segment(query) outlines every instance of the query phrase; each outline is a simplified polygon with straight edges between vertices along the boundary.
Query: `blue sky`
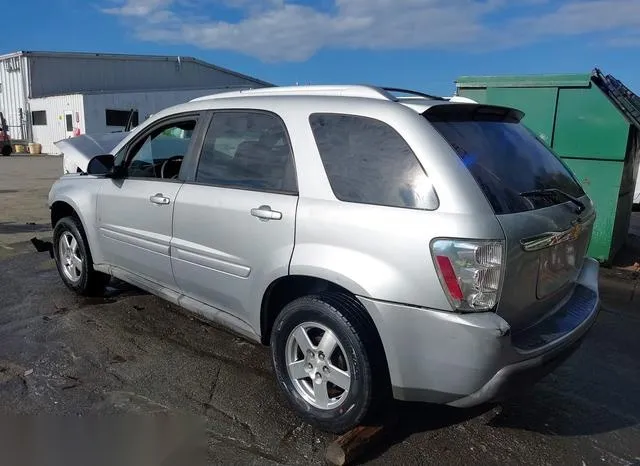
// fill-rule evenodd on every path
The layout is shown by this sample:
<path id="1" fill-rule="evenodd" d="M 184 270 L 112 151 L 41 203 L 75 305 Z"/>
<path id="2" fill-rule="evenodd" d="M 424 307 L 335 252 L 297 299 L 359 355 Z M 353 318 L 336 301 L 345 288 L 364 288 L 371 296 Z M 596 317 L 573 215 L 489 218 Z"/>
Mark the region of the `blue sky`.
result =
<path id="1" fill-rule="evenodd" d="M 81 0 L 25 0 L 3 10 L 11 19 L 3 22 L 0 53 L 25 50 L 85 51 L 192 56 L 282 85 L 300 83 L 368 83 L 411 88 L 443 94 L 452 93 L 454 79 L 459 75 L 589 72 L 595 65 L 612 74 L 640 94 L 640 0 Z"/>

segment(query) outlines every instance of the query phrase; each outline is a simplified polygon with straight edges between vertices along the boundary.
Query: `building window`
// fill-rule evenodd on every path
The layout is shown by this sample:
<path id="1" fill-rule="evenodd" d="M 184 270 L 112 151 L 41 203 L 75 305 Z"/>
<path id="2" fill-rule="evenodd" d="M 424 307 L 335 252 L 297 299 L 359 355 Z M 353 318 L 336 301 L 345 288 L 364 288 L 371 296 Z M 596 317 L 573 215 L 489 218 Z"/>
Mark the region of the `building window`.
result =
<path id="1" fill-rule="evenodd" d="M 35 126 L 46 126 L 47 122 L 46 111 L 42 110 L 43 111 L 32 111 L 32 124 Z"/>
<path id="2" fill-rule="evenodd" d="M 105 112 L 106 122 L 106 126 L 119 127 L 126 127 L 129 120 L 131 114 L 131 110 L 118 110 L 106 109 Z M 138 126 L 139 120 L 138 112 L 136 109 L 133 113 L 131 120 L 131 126 L 134 127 Z"/>

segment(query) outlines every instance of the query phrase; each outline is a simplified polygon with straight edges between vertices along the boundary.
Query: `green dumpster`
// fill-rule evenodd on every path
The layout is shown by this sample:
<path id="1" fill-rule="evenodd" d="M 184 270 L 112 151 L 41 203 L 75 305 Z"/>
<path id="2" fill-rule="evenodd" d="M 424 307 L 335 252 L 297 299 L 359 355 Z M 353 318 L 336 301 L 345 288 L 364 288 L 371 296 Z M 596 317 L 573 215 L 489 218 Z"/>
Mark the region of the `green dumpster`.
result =
<path id="1" fill-rule="evenodd" d="M 634 189 L 640 161 L 640 98 L 612 76 L 595 69 L 592 73 L 555 75 L 461 77 L 456 82 L 457 94 L 483 103 L 515 107 L 526 113 L 523 122 L 560 156 L 578 178 L 596 206 L 597 218 L 588 254 L 604 263 L 609 263 L 622 246 L 627 236 L 631 217 Z"/>

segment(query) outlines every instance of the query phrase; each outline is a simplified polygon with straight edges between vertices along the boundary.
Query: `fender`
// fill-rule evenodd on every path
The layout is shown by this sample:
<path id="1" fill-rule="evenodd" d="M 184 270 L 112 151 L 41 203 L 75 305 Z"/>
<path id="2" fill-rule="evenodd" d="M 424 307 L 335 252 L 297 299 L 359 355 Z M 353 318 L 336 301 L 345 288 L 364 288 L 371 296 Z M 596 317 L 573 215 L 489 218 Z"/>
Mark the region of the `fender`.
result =
<path id="1" fill-rule="evenodd" d="M 99 192 L 103 179 L 84 175 L 69 175 L 63 177 L 53 185 L 49 194 L 49 205 L 52 210 L 56 202 L 62 202 L 70 206 L 75 212 L 80 221 L 85 233 L 94 264 L 99 264 L 103 262 L 103 257 L 97 235 L 96 223 L 97 215 L 96 209 L 97 203 L 97 193 Z"/>
<path id="2" fill-rule="evenodd" d="M 400 286 L 401 272 L 390 265 L 373 256 L 351 249 L 326 244 L 298 243 L 295 247 L 290 267 L 290 275 L 303 275 L 319 278 L 336 284 L 358 296 L 375 298 L 381 286 Z"/>

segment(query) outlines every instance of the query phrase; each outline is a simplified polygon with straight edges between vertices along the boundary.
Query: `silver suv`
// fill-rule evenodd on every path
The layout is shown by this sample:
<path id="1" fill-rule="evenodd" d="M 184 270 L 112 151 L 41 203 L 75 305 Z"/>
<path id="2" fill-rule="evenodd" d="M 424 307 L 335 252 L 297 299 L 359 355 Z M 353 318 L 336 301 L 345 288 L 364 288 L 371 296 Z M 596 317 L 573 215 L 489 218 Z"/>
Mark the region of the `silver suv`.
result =
<path id="1" fill-rule="evenodd" d="M 500 398 L 508 391 L 550 370 L 576 347 L 598 315 L 598 263 L 585 257 L 595 216 L 593 205 L 567 167 L 519 122 L 524 114 L 517 110 L 399 90 L 362 86 L 312 86 L 232 92 L 203 98 L 162 111 L 127 135 L 111 153 L 92 158 L 85 173 L 63 176 L 51 189 L 49 201 L 54 232 L 54 253 L 61 278 L 68 287 L 81 294 L 100 293 L 112 275 L 270 347 L 278 386 L 303 419 L 327 431 L 342 432 L 354 426 L 389 398 L 468 407 Z"/>

